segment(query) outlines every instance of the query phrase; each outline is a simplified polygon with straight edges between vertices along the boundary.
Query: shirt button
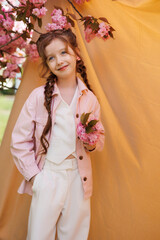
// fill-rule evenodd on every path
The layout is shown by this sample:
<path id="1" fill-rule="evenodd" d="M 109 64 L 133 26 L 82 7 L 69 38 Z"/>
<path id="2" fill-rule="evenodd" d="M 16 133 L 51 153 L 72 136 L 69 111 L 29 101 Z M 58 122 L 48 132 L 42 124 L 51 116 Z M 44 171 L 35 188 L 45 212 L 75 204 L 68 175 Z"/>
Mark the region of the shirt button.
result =
<path id="1" fill-rule="evenodd" d="M 79 116 L 79 114 L 76 114 L 76 118 L 80 117 Z"/>
<path id="2" fill-rule="evenodd" d="M 83 180 L 86 181 L 87 181 L 87 177 L 84 177 Z"/>
<path id="3" fill-rule="evenodd" d="M 83 158 L 83 156 L 79 156 L 79 159 L 82 160 Z"/>

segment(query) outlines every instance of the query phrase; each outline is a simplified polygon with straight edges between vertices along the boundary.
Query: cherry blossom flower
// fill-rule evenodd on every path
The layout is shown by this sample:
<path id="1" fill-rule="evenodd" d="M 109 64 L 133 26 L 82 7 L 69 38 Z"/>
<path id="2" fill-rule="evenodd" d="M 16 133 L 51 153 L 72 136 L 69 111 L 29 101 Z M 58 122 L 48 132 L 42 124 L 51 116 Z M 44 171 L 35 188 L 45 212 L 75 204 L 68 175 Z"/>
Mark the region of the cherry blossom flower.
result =
<path id="1" fill-rule="evenodd" d="M 31 59 L 34 61 L 35 61 L 39 58 L 39 54 L 38 53 L 36 44 L 28 44 L 26 47 L 26 53 L 29 57 Z"/>
<path id="2" fill-rule="evenodd" d="M 32 14 L 36 15 L 37 16 L 41 15 L 40 14 L 40 12 L 39 8 L 35 8 L 32 10 Z"/>
<path id="3" fill-rule="evenodd" d="M 22 33 L 26 28 L 26 24 L 22 21 L 14 21 L 14 24 L 13 31 L 20 33 Z"/>
<path id="4" fill-rule="evenodd" d="M 85 35 L 85 40 L 89 43 L 94 37 L 95 39 L 96 34 L 94 33 L 93 32 L 92 28 L 88 26 L 87 27 L 84 31 Z"/>
<path id="5" fill-rule="evenodd" d="M 49 31 L 47 32 L 54 30 L 61 29 L 63 28 L 55 23 L 48 23 L 45 27 L 46 31 Z"/>
<path id="6" fill-rule="evenodd" d="M 96 129 L 95 127 L 95 131 L 90 133 L 86 133 L 85 126 L 80 122 L 77 126 L 77 134 L 81 141 L 82 141 L 89 144 L 89 145 L 93 145 L 96 144 L 100 137 L 100 131 L 96 130 Z"/>
<path id="7" fill-rule="evenodd" d="M 26 5 L 26 0 L 19 0 L 20 3 Z"/>
<path id="8" fill-rule="evenodd" d="M 40 9 L 40 16 L 38 17 L 42 17 L 41 18 L 46 15 L 47 10 L 48 12 L 47 8 L 43 7 Z"/>
<path id="9" fill-rule="evenodd" d="M 33 3 L 36 7 L 40 7 L 41 6 L 47 2 L 47 0 L 29 0 L 29 2 Z"/>
<path id="10" fill-rule="evenodd" d="M 8 69 L 5 69 L 3 72 L 3 77 L 5 78 L 9 77 L 10 73 Z"/>
<path id="11" fill-rule="evenodd" d="M 85 1 L 88 2 L 90 0 L 74 0 L 75 3 L 79 5 L 83 4 Z"/>
<path id="12" fill-rule="evenodd" d="M 17 73 L 13 71 L 14 72 L 10 72 L 9 78 L 15 78 Z"/>
<path id="13" fill-rule="evenodd" d="M 71 27 L 71 25 L 67 20 L 66 16 L 63 16 L 63 14 L 61 10 L 62 9 L 54 9 L 52 13 L 51 14 L 52 23 L 48 23 L 45 27 L 46 30 L 49 31 L 53 30 L 62 29 L 64 28 L 67 29 Z"/>
<path id="14" fill-rule="evenodd" d="M 56 8 L 52 11 L 51 16 L 56 15 L 62 15 L 62 10 L 60 9 L 56 9 Z"/>
<path id="15" fill-rule="evenodd" d="M 89 113 L 83 113 L 81 116 L 80 121 L 77 125 L 77 135 L 79 139 L 85 143 L 89 143 L 87 144 L 92 145 L 96 144 L 100 137 L 100 135 L 102 131 L 103 127 L 99 120 L 95 118 L 93 114 L 91 112 Z"/>
<path id="16" fill-rule="evenodd" d="M 44 7 L 40 8 L 41 9 L 37 8 L 34 8 L 32 12 L 32 14 L 36 15 L 38 18 L 41 18 L 46 15 L 47 9 Z"/>
<path id="17" fill-rule="evenodd" d="M 109 38 L 110 36 L 109 37 L 110 26 L 104 22 L 101 22 L 99 25 L 99 29 L 97 34 L 95 35 L 98 37 L 102 38 L 104 40 Z"/>
<path id="18" fill-rule="evenodd" d="M 7 30 L 12 30 L 12 29 L 14 25 L 14 21 L 9 17 L 7 19 L 3 19 L 3 27 Z"/>

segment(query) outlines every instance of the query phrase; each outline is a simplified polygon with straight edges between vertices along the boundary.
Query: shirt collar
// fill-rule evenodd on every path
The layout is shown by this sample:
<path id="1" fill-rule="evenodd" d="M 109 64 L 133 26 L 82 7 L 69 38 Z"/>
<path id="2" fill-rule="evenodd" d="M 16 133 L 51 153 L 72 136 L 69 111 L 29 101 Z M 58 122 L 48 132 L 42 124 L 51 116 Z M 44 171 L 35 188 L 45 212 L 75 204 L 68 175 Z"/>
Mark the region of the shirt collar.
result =
<path id="1" fill-rule="evenodd" d="M 77 77 L 77 81 L 79 93 L 80 95 L 84 94 L 82 93 L 89 90 L 88 89 L 84 83 L 83 83 L 81 79 Z M 59 90 L 57 85 L 55 82 L 54 86 L 54 90 L 52 96 L 57 95 L 58 94 L 59 96 Z"/>

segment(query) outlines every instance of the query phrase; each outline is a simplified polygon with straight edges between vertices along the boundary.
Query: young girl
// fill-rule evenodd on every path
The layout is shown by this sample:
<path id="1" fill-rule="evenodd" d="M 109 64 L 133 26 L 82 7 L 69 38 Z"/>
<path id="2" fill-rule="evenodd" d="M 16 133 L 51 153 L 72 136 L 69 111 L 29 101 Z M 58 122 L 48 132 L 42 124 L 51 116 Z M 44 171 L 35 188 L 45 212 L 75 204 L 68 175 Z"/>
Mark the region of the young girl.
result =
<path id="1" fill-rule="evenodd" d="M 14 128 L 12 135 L 11 151 L 16 165 L 18 169 L 25 179 L 22 183 L 18 191 L 20 193 L 27 193 L 32 195 L 32 199 L 29 216 L 27 240 L 54 240 L 57 230 L 57 236 L 59 240 L 86 240 L 89 232 L 90 218 L 90 199 L 92 192 L 92 174 L 90 156 L 90 152 L 96 150 L 102 150 L 104 142 L 104 128 L 100 121 L 100 106 L 95 95 L 93 94 L 87 79 L 86 70 L 77 45 L 76 37 L 70 29 L 56 30 L 40 35 L 37 44 L 38 52 L 42 59 L 44 73 L 43 77 L 47 76 L 46 85 L 36 88 L 30 95 L 24 105 Z M 92 112 L 92 116 L 99 120 L 101 133 L 98 142 L 92 146 L 80 140 L 76 132 L 76 128 L 82 114 Z M 77 76 L 77 72 L 81 75 L 83 82 Z"/>

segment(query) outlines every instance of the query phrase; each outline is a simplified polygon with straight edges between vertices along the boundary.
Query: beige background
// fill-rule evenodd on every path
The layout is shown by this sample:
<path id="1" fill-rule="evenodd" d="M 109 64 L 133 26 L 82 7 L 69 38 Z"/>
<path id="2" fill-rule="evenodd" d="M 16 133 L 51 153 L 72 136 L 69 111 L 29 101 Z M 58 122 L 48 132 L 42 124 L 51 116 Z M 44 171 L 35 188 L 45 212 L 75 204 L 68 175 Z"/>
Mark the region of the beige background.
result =
<path id="1" fill-rule="evenodd" d="M 92 199 L 92 219 L 89 240 L 160 240 L 160 234 L 160 111 L 160 0 L 154 0 L 150 1 L 126 0 L 113 1 L 109 0 L 92 0 L 78 8 L 83 15 L 105 16 L 116 30 L 114 34 L 115 38 L 105 42 L 99 39 L 95 39 L 89 44 L 84 41 L 83 27 L 80 22 L 76 27 L 76 32 L 83 57 L 88 69 L 89 80 L 101 104 L 102 110 L 102 118 L 106 132 L 105 147 L 103 151 L 92 154 L 92 158 L 94 178 L 94 191 Z M 14 105 L 8 123 L 1 147 L 0 164 L 0 240 L 24 240 L 26 235 L 27 220 L 30 201 L 30 197 L 26 195 L 20 196 L 16 192 L 22 178 L 14 166 L 9 148 L 11 132 L 23 103 L 33 88 L 42 84 L 38 76 L 38 64 L 27 61 L 21 85 L 17 93 Z M 50 23 L 50 15 L 54 4 L 63 6 L 67 5 L 65 0 L 54 1 L 48 0 L 47 5 L 50 10 L 44 20 Z"/>

